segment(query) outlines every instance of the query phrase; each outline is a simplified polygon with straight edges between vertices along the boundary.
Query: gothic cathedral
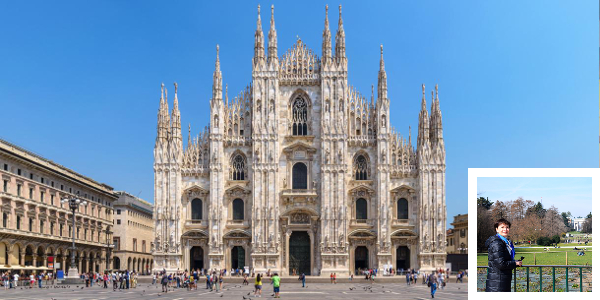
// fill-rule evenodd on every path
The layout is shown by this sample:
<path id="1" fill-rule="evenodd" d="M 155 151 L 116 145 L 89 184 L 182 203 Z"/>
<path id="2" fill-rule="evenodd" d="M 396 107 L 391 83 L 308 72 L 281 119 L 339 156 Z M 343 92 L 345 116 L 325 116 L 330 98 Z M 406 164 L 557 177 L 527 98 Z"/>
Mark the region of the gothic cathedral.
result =
<path id="1" fill-rule="evenodd" d="M 334 49 L 326 10 L 321 59 L 299 39 L 282 56 L 278 56 L 277 35 L 272 7 L 266 54 L 259 7 L 254 49 L 252 83 L 229 102 L 226 87 L 224 99 L 218 45 L 210 104 L 210 126 L 183 146 L 176 83 L 172 110 L 169 116 L 167 89 L 162 87 L 154 154 L 155 194 L 155 233 L 152 249 L 156 270 L 227 269 L 248 267 L 258 272 L 277 271 L 285 275 L 304 273 L 308 275 L 349 274 L 365 268 L 431 270 L 445 267 L 445 232 L 446 216 L 445 193 L 445 150 L 442 131 L 442 118 L 436 87 L 431 99 L 431 110 L 427 111 L 424 85 L 416 147 L 412 144 L 410 130 L 407 141 L 391 127 L 387 81 L 382 46 L 378 77 L 376 102 L 373 87 L 370 101 L 347 83 L 348 70 L 341 7 Z"/>

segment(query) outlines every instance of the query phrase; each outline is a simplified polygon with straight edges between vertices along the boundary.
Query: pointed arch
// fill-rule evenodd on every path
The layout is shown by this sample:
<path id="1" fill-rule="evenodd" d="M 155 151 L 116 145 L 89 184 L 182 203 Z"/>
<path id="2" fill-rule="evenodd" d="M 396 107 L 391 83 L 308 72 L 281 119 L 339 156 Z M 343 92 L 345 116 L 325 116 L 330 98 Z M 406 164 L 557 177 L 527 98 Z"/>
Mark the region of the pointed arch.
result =
<path id="1" fill-rule="evenodd" d="M 289 103 L 290 120 L 291 122 L 290 130 L 292 135 L 297 136 L 303 136 L 308 135 L 309 127 L 308 125 L 310 121 L 311 117 L 310 113 L 312 109 L 312 105 L 309 95 L 303 90 L 299 89 L 294 92 L 290 98 Z"/>
<path id="2" fill-rule="evenodd" d="M 369 180 L 371 176 L 370 167 L 370 161 L 369 157 L 367 153 L 363 151 L 358 151 L 355 155 L 353 159 L 353 174 L 355 180 Z"/>
<path id="3" fill-rule="evenodd" d="M 247 180 L 248 174 L 247 158 L 243 152 L 237 149 L 232 155 L 230 161 L 230 180 Z"/>

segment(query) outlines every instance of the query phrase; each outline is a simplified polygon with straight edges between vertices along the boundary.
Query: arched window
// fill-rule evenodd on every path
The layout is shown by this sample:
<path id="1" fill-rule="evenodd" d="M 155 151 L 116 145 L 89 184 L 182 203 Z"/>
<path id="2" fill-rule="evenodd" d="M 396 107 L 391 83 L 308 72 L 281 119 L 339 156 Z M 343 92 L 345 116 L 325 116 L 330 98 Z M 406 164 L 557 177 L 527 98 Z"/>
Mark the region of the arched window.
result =
<path id="1" fill-rule="evenodd" d="M 366 220 L 367 218 L 367 202 L 365 199 L 361 198 L 360 198 L 356 200 L 356 219 L 359 220 Z"/>
<path id="2" fill-rule="evenodd" d="M 202 218 L 202 214 L 203 204 L 201 199 L 197 199 L 192 200 L 191 207 L 192 205 L 192 219 L 195 220 L 201 220 Z"/>
<path id="3" fill-rule="evenodd" d="M 238 199 L 233 200 L 232 206 L 233 212 L 233 220 L 244 220 L 244 204 L 243 200 L 238 198 Z"/>
<path id="4" fill-rule="evenodd" d="M 305 164 L 303 163 L 296 163 L 293 167 L 292 171 L 293 179 L 293 183 L 292 188 L 295 189 L 307 189 L 307 168 Z"/>
<path id="5" fill-rule="evenodd" d="M 402 198 L 398 200 L 397 205 L 397 218 L 400 219 L 408 219 L 408 202 L 406 199 Z"/>
<path id="6" fill-rule="evenodd" d="M 231 180 L 245 180 L 247 176 L 246 177 L 247 172 L 246 169 L 246 158 L 241 154 L 237 154 L 232 157 L 231 162 Z"/>
<path id="7" fill-rule="evenodd" d="M 354 164 L 354 168 L 355 180 L 367 180 L 368 178 L 368 162 L 364 155 L 358 155 L 355 159 Z"/>
<path id="8" fill-rule="evenodd" d="M 301 97 L 297 97 L 294 101 L 292 107 L 292 135 L 300 135 L 302 136 L 307 135 L 308 109 L 308 105 L 306 100 Z"/>

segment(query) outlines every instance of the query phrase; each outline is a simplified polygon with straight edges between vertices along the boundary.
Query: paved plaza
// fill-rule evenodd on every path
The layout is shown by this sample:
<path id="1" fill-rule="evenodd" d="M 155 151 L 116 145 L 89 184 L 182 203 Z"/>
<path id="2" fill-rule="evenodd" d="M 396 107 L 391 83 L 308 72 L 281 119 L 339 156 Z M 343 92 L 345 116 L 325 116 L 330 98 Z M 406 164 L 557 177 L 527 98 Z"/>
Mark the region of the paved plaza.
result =
<path id="1" fill-rule="evenodd" d="M 176 289 L 165 294 L 161 292 L 161 286 L 153 286 L 147 283 L 139 284 L 138 288 L 120 291 L 98 287 L 85 288 L 81 286 L 37 288 L 20 288 L 9 290 L 0 290 L 0 299 L 54 299 L 58 300 L 67 299 L 189 299 L 195 298 L 210 299 L 273 299 L 272 287 L 265 279 L 263 287 L 263 294 L 261 298 L 252 297 L 253 285 L 244 286 L 237 284 L 225 284 L 223 291 L 218 293 L 207 290 L 200 283 L 198 290 L 190 291 L 183 289 Z M 329 283 L 308 283 L 306 288 L 302 288 L 300 283 L 281 283 L 281 299 L 363 299 L 369 297 L 375 297 L 379 299 L 431 299 L 429 288 L 425 285 L 420 284 L 408 286 L 401 283 L 376 283 L 372 285 L 363 279 L 352 283 L 340 283 L 333 285 Z M 467 299 L 467 282 L 463 283 L 448 283 L 444 290 L 437 290 L 435 299 Z"/>

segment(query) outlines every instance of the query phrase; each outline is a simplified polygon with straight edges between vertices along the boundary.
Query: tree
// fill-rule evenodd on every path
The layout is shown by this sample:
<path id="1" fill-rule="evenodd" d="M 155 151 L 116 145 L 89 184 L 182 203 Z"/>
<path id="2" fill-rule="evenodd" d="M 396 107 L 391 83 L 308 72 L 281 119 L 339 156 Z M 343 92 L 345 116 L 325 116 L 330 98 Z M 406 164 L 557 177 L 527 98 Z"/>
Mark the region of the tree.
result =
<path id="1" fill-rule="evenodd" d="M 588 218 L 592 218 L 592 213 L 591 212 L 586 216 L 586 220 Z"/>
<path id="2" fill-rule="evenodd" d="M 548 210 L 547 208 L 543 221 L 543 225 L 542 230 L 543 228 L 544 235 L 549 237 L 552 236 L 559 235 L 562 233 L 567 231 L 567 226 L 564 225 L 562 216 L 559 213 L 557 207 L 551 206 Z"/>
<path id="3" fill-rule="evenodd" d="M 490 211 L 483 206 L 477 206 L 477 251 L 481 252 L 485 250 L 485 243 L 487 239 L 491 236 L 495 234 L 495 231 L 493 227 L 493 222 L 490 217 Z"/>
<path id="4" fill-rule="evenodd" d="M 592 233 L 592 219 L 591 214 L 590 212 L 590 217 L 586 219 L 582 225 L 582 229 L 581 232 L 584 233 Z"/>
<path id="5" fill-rule="evenodd" d="M 543 218 L 546 212 L 546 209 L 544 209 L 542 204 L 540 203 L 542 202 L 538 202 L 532 207 L 528 208 L 526 214 L 531 214 L 533 213 L 537 215 L 538 217 Z"/>
<path id="6" fill-rule="evenodd" d="M 568 212 L 562 212 L 561 214 L 563 221 L 564 225 L 568 227 L 570 227 L 569 223 L 569 219 L 572 218 L 570 211 L 566 211 Z"/>
<path id="7" fill-rule="evenodd" d="M 497 200 L 493 205 L 491 209 L 491 217 L 493 221 L 495 221 L 501 218 L 506 218 L 508 217 L 507 213 L 508 211 L 507 207 L 505 203 L 499 200 Z"/>
<path id="8" fill-rule="evenodd" d="M 487 211 L 491 207 L 493 203 L 489 201 L 490 200 L 484 197 L 479 197 L 477 200 L 477 205 L 478 207 L 481 206 L 485 208 Z"/>

